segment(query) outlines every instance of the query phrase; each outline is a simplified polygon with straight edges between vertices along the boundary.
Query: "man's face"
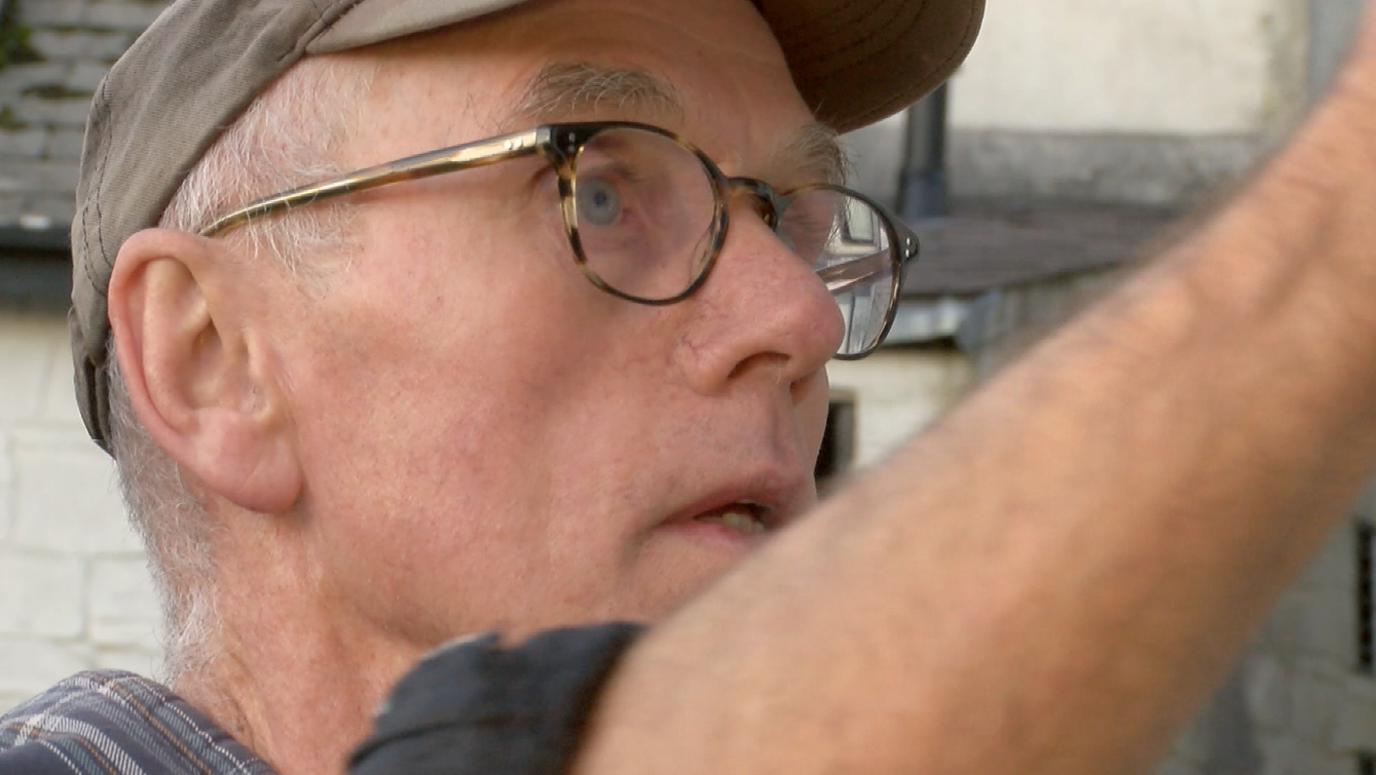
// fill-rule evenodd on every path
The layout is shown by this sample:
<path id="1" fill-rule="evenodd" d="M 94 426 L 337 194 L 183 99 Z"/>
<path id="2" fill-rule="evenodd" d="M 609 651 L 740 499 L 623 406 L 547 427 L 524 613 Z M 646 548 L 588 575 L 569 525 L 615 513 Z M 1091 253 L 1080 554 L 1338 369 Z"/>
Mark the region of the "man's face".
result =
<path id="1" fill-rule="evenodd" d="M 769 231 L 743 198 L 733 203 L 731 232 L 712 275 L 696 295 L 679 304 L 657 307 L 629 303 L 595 289 L 578 271 L 560 221 L 549 164 L 530 158 L 370 191 L 355 198 L 361 250 L 324 296 L 275 304 L 274 335 L 290 397 L 307 488 L 300 504 L 321 592 L 347 621 L 422 648 L 461 633 L 494 628 L 518 634 L 560 624 L 616 618 L 652 619 L 671 609 L 758 543 L 761 536 L 726 525 L 720 517 L 731 510 L 773 523 L 794 518 L 816 500 L 811 474 L 827 410 L 826 362 L 840 342 L 841 320 L 823 285 Z M 745 0 L 561 0 L 374 50 L 382 71 L 343 161 L 353 169 L 552 120 L 626 119 L 662 125 L 696 143 L 729 174 L 759 177 L 782 189 L 816 181 L 825 171 L 795 138 L 812 119 L 765 24 Z M 559 63 L 644 71 L 669 86 L 676 107 L 619 92 L 595 106 L 573 94 L 527 93 L 532 77 Z"/>

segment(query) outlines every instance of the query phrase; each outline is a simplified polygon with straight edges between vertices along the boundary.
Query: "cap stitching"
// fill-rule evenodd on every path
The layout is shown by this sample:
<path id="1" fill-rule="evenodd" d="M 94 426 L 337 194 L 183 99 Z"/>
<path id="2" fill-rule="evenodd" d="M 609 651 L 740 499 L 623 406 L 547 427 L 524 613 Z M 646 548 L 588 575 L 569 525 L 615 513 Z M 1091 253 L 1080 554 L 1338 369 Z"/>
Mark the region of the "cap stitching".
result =
<path id="1" fill-rule="evenodd" d="M 291 49 L 279 56 L 276 61 L 280 65 L 287 61 L 299 59 L 313 40 L 323 33 L 322 22 L 327 19 L 336 8 L 340 9 L 333 20 L 324 25 L 324 29 L 328 29 L 357 7 L 363 0 L 325 0 L 326 5 L 322 8 L 318 0 L 307 0 L 317 14 L 313 23 L 306 26 L 302 32 L 302 36 Z"/>
<path id="2" fill-rule="evenodd" d="M 102 149 L 96 172 L 96 179 L 93 183 L 93 195 L 89 196 L 86 211 L 94 206 L 96 222 L 95 236 L 100 259 L 108 267 L 113 268 L 113 263 L 107 256 L 103 235 L 103 223 L 100 206 L 109 155 L 114 139 L 110 136 Z M 91 259 L 89 229 L 83 228 L 83 240 L 87 251 L 86 272 L 88 281 L 101 299 L 108 299 L 108 290 L 93 274 L 93 263 Z M 109 103 L 106 95 L 109 79 L 102 80 L 96 99 L 102 112 L 102 125 L 111 126 L 109 118 Z"/>
<path id="3" fill-rule="evenodd" d="M 866 66 L 868 57 L 855 57 L 854 52 L 867 39 L 858 37 L 834 46 L 815 46 L 816 42 L 822 38 L 814 37 L 811 44 L 799 40 L 795 51 L 812 60 L 819 66 L 812 68 L 810 80 L 821 84 L 840 74 L 851 72 Z M 876 108 L 862 114 L 852 113 L 845 108 L 846 100 L 841 100 L 842 107 L 829 116 L 826 109 L 827 89 L 821 88 L 822 93 L 816 95 L 813 107 L 815 115 L 837 125 L 859 126 L 865 124 L 865 119 L 887 109 L 896 101 L 911 101 L 911 97 L 901 97 L 897 100 L 891 100 Z M 924 14 L 932 9 L 933 2 L 929 0 L 920 4 L 917 11 L 899 34 L 892 36 L 885 50 L 893 51 L 898 43 L 909 38 L 913 29 L 921 27 Z M 867 3 L 867 10 L 851 20 L 856 21 L 884 6 L 883 0 Z M 839 12 L 839 8 L 827 16 L 813 18 L 834 18 Z M 828 66 L 838 60 L 850 60 L 848 64 L 843 62 Z M 939 66 L 932 72 L 940 72 L 943 66 Z M 966 0 L 967 7 L 971 7 L 970 0 Z M 828 27 L 832 25 L 815 25 L 819 27 Z M 848 10 L 856 10 L 852 4 Z"/>
<path id="4" fill-rule="evenodd" d="M 838 4 L 832 6 L 828 12 L 820 16 L 810 17 L 814 23 L 833 19 L 848 10 L 855 10 L 848 4 Z M 788 27 L 777 27 L 771 23 L 771 26 L 778 31 L 804 30 L 815 26 L 812 23 L 806 24 L 800 21 Z M 826 37 L 826 32 L 820 32 L 812 38 L 814 40 Z M 816 25 L 815 29 L 822 30 L 827 29 L 824 25 Z"/>
<path id="5" fill-rule="evenodd" d="M 905 40 L 909 37 L 913 29 L 921 26 L 924 14 L 930 10 L 933 2 L 924 2 L 908 24 L 901 33 L 893 37 L 893 41 L 888 48 L 892 49 L 897 42 Z M 827 69 L 829 75 L 857 69 L 865 65 L 867 56 L 847 64 L 843 64 L 834 69 Z M 822 57 L 823 61 L 838 59 L 842 53 L 853 51 L 855 47 L 853 44 L 830 51 L 826 56 Z"/>
<path id="6" fill-rule="evenodd" d="M 89 226 L 89 218 L 92 207 L 92 197 L 88 196 L 82 204 L 81 218 L 82 230 L 82 240 L 83 254 L 86 258 L 82 263 L 82 270 L 86 280 L 93 288 L 97 285 L 91 270 L 91 247 L 90 242 L 92 230 Z M 97 168 L 104 163 L 103 156 Z"/>
<path id="7" fill-rule="evenodd" d="M 835 39 L 837 27 L 853 29 L 852 38 L 862 42 L 866 39 L 856 29 L 867 14 L 865 9 L 861 9 L 855 4 L 846 4 L 833 10 L 822 18 L 827 23 L 812 25 L 815 33 L 810 40 L 800 41 L 803 45 L 811 46 L 819 40 Z M 868 12 L 872 13 L 878 3 L 873 3 L 867 6 Z M 922 7 L 927 8 L 931 1 L 923 3 Z M 852 43 L 845 46 L 849 48 L 856 44 Z M 841 19 L 844 12 L 850 13 Z M 829 32 L 820 32 L 825 29 Z"/>
<path id="8" fill-rule="evenodd" d="M 96 241 L 100 251 L 100 257 L 106 270 L 112 273 L 114 260 L 109 254 L 104 237 L 103 228 L 104 224 L 101 205 L 103 186 L 107 166 L 106 157 L 103 156 L 97 184 L 98 193 L 95 199 L 96 232 Z M 104 282 L 97 286 L 97 291 L 102 298 L 108 298 L 108 288 Z"/>
<path id="9" fill-rule="evenodd" d="M 950 64 L 961 56 L 968 47 L 963 44 L 969 40 L 969 35 L 975 16 L 973 11 L 975 4 L 971 3 L 966 6 L 971 9 L 961 36 L 962 43 L 951 50 L 944 59 L 931 69 L 931 73 L 940 73 Z M 931 7 L 932 3 L 924 3 L 922 8 L 907 27 L 903 35 L 897 36 L 900 40 L 906 38 L 913 28 L 920 26 L 923 15 Z M 865 63 L 863 59 L 852 63 L 841 65 L 835 69 L 827 70 L 829 76 L 856 70 L 863 67 Z M 902 96 L 890 100 L 884 104 L 888 105 L 904 99 Z M 842 51 L 833 51 L 829 59 L 838 56 Z M 931 76 L 921 83 L 930 83 Z"/>
<path id="10" fill-rule="evenodd" d="M 302 46 L 299 37 L 290 48 L 288 48 L 275 58 L 275 63 L 279 66 L 289 61 L 293 61 L 299 57 L 298 49 Z M 315 13 L 315 19 L 313 23 L 305 26 L 301 33 L 303 34 L 316 26 L 325 15 L 327 11 L 322 11 L 317 0 L 307 0 Z"/>
<path id="11" fill-rule="evenodd" d="M 953 49 L 943 61 L 932 71 L 934 75 L 944 72 L 951 63 L 957 60 L 969 49 L 970 33 L 976 18 L 975 5 L 971 4 L 965 27 L 961 35 L 962 44 Z M 902 102 L 906 103 L 908 99 L 899 97 L 888 100 L 880 108 L 870 110 L 859 117 L 862 121 L 870 116 L 883 112 L 896 103 Z M 935 79 L 932 75 L 921 83 L 921 86 L 917 91 L 922 92 L 927 90 Z M 842 71 L 854 69 L 855 64 L 842 69 Z M 924 3 L 924 9 L 928 6 Z"/>

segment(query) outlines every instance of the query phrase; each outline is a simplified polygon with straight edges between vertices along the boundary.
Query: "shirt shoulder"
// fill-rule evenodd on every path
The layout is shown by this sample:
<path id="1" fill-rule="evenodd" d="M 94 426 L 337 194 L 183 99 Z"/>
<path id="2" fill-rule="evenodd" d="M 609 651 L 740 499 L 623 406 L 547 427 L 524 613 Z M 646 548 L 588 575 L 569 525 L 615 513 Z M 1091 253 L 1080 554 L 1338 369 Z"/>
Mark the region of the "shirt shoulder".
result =
<path id="1" fill-rule="evenodd" d="M 585 731 L 594 702 L 617 663 L 644 626 L 622 622 L 543 631 L 519 646 L 506 647 L 495 633 L 455 641 L 429 654 L 398 682 L 376 718 L 374 732 L 353 753 L 349 775 L 555 775 L 567 772 Z"/>
<path id="2" fill-rule="evenodd" d="M 208 775 L 273 775 L 273 770 L 214 722 L 162 684 L 124 671 L 92 671 L 74 675 L 0 717 L 0 774 L 21 773 L 28 775 Z"/>

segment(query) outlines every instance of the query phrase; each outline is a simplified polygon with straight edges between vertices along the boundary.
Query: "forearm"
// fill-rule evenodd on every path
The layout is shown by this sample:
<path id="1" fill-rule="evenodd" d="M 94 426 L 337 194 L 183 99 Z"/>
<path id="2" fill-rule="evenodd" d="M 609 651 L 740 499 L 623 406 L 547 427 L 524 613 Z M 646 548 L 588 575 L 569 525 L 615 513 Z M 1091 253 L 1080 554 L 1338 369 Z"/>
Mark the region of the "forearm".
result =
<path id="1" fill-rule="evenodd" d="M 1359 486 L 1376 455 L 1376 135 L 1376 100 L 1350 93 L 1334 102 L 1238 201 L 1189 240 L 1002 375 L 900 455 L 789 531 L 632 650 L 603 699 L 579 773 L 733 773 L 1106 773 L 1141 768 L 1152 760 Z M 1372 73 L 1352 72 L 1348 89 L 1376 88 Z"/>

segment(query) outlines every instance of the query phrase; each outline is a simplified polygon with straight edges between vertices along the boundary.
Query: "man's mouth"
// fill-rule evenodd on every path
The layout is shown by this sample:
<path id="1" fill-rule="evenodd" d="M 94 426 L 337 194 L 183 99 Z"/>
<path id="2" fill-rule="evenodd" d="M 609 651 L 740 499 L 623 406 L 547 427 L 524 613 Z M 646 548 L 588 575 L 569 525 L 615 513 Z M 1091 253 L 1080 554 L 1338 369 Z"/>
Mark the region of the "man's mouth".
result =
<path id="1" fill-rule="evenodd" d="M 745 534 L 763 534 L 769 530 L 773 508 L 753 501 L 740 501 L 697 516 L 695 521 L 719 524 L 731 530 Z"/>

